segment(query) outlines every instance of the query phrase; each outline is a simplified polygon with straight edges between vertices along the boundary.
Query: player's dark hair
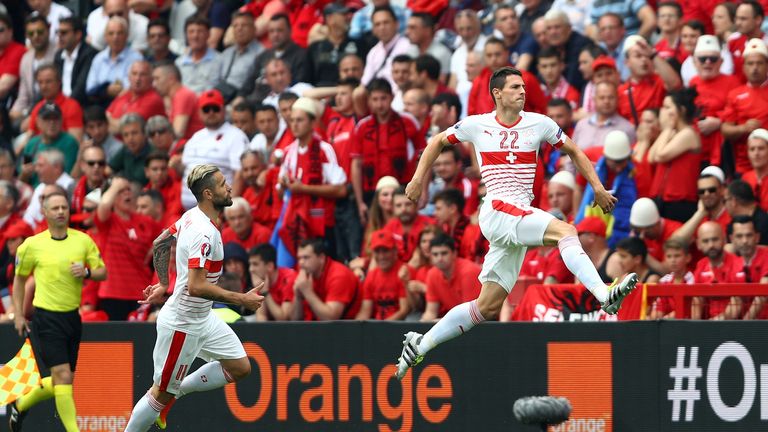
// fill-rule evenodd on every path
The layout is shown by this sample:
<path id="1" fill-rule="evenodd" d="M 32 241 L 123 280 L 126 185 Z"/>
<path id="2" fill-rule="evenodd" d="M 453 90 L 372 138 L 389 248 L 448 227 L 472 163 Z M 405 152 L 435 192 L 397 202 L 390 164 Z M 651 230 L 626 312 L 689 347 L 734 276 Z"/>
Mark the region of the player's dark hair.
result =
<path id="1" fill-rule="evenodd" d="M 423 54 L 416 58 L 415 63 L 415 68 L 418 75 L 422 72 L 426 72 L 428 77 L 432 80 L 437 81 L 440 76 L 440 64 L 438 60 L 433 56 L 428 54 Z"/>
<path id="2" fill-rule="evenodd" d="M 219 168 L 212 164 L 206 164 L 202 165 L 199 165 L 193 168 L 187 179 L 188 187 L 195 197 L 198 202 L 202 201 L 203 197 L 202 193 L 206 188 L 211 190 L 216 187 L 214 178 L 215 172 L 220 172 Z"/>
<path id="3" fill-rule="evenodd" d="M 446 188 L 436 194 L 433 200 L 434 203 L 441 201 L 447 205 L 455 205 L 459 213 L 463 213 L 466 202 L 462 192 L 457 189 L 453 188 Z"/>
<path id="4" fill-rule="evenodd" d="M 620 240 L 616 245 L 616 249 L 619 249 L 625 251 L 634 257 L 640 256 L 643 262 L 645 262 L 647 255 L 647 247 L 642 239 L 635 237 L 627 237 Z"/>
<path id="5" fill-rule="evenodd" d="M 391 85 L 388 80 L 381 78 L 375 78 L 367 85 L 367 90 L 369 94 L 373 93 L 374 91 L 378 91 L 383 92 L 389 95 L 393 95 L 392 89 Z"/>
<path id="6" fill-rule="evenodd" d="M 269 243 L 262 243 L 253 247 L 249 252 L 249 257 L 258 256 L 262 262 L 266 264 L 271 263 L 276 266 L 277 252 L 274 246 Z"/>
<path id="7" fill-rule="evenodd" d="M 327 249 L 324 242 L 322 238 L 311 238 L 300 241 L 299 248 L 311 247 L 314 254 L 319 255 L 327 255 Z"/>
<path id="8" fill-rule="evenodd" d="M 444 233 L 437 233 L 434 238 L 430 242 L 430 249 L 434 247 L 440 247 L 444 246 L 449 248 L 452 251 L 456 251 L 456 247 L 455 240 L 450 236 Z"/>
<path id="9" fill-rule="evenodd" d="M 728 191 L 736 201 L 740 204 L 750 204 L 755 202 L 755 196 L 752 189 L 750 185 L 742 180 L 733 180 L 728 186 Z"/>
<path id="10" fill-rule="evenodd" d="M 506 82 L 506 79 L 508 76 L 515 75 L 522 77 L 522 73 L 518 70 L 512 67 L 506 66 L 499 69 L 492 74 L 489 85 L 489 92 L 495 104 L 495 99 L 493 96 L 493 89 L 503 89 Z"/>

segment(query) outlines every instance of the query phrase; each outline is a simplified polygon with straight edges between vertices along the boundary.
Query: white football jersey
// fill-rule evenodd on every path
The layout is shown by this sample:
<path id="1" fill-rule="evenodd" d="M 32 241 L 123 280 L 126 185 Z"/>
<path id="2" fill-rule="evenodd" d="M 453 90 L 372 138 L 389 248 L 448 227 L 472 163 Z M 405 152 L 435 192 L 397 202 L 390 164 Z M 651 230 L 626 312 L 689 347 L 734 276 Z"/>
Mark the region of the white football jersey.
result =
<path id="1" fill-rule="evenodd" d="M 497 120 L 495 111 L 490 113 L 470 116 L 445 130 L 448 140 L 452 143 L 469 142 L 473 143 L 482 178 L 487 190 L 486 200 L 497 199 L 521 206 L 529 206 L 534 197 L 533 186 L 536 173 L 538 152 L 541 143 L 546 142 L 558 149 L 565 143 L 566 136 L 557 124 L 550 118 L 540 114 L 521 111 L 519 120 L 513 125 L 504 125 Z"/>
<path id="2" fill-rule="evenodd" d="M 171 228 L 171 233 L 177 238 L 176 249 L 176 265 L 177 277 L 172 295 L 162 308 L 158 322 L 175 329 L 189 330 L 202 326 L 205 322 L 211 310 L 213 301 L 190 295 L 188 289 L 189 268 L 204 268 L 208 270 L 207 278 L 209 283 L 216 284 L 222 272 L 224 256 L 222 239 L 218 227 L 196 206 L 186 212 Z"/>

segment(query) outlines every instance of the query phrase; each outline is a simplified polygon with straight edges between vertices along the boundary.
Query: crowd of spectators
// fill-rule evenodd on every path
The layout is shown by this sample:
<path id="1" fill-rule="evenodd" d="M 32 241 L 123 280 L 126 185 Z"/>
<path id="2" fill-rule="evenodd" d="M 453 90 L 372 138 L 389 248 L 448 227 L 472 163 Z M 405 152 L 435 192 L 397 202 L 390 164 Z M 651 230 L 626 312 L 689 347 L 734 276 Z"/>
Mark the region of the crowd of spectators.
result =
<path id="1" fill-rule="evenodd" d="M 86 320 L 151 320 L 159 305 L 137 307 L 143 289 L 153 281 L 152 239 L 196 203 L 184 180 L 195 164 L 216 163 L 232 187 L 233 205 L 224 211 L 222 230 L 225 254 L 223 286 L 244 291 L 264 281 L 265 306 L 254 315 L 218 304 L 228 320 L 437 319 L 455 305 L 478 297 L 480 264 L 488 246 L 476 221 L 485 193 L 473 148 L 465 142 L 442 150 L 420 203 L 409 202 L 403 191 L 429 138 L 467 116 L 495 109 L 487 88 L 491 74 L 505 65 L 521 69 L 526 87 L 526 110 L 550 115 L 594 162 L 598 177 L 620 201 L 611 215 L 591 205 L 595 194 L 567 157 L 545 145 L 538 155 L 534 205 L 576 225 L 582 245 L 606 282 L 633 271 L 646 283 L 768 283 L 768 152 L 768 24 L 763 1 L 549 0 L 394 0 L 267 0 L 97 1 L 86 16 L 49 0 L 0 4 L 0 298 L 0 322 L 8 316 L 16 250 L 24 239 L 47 229 L 40 203 L 50 192 L 63 190 L 71 199 L 71 225 L 96 239 L 109 272 L 107 281 L 86 283 L 81 311 Z M 690 316 L 702 319 L 751 319 L 768 317 L 764 297 L 696 298 Z M 529 250 L 520 277 L 550 283 L 575 283 L 555 247 Z M 669 298 L 648 301 L 650 318 L 675 317 Z M 33 293 L 34 278 L 24 288 Z"/>

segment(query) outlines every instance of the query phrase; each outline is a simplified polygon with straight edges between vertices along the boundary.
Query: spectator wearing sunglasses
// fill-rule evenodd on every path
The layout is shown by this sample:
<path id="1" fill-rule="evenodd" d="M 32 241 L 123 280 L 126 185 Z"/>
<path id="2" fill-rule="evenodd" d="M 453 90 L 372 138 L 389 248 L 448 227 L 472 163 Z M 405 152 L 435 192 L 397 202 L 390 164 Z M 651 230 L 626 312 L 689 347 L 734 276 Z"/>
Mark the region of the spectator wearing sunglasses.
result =
<path id="1" fill-rule="evenodd" d="M 219 167 L 228 184 L 233 185 L 232 196 L 239 196 L 242 188 L 241 182 L 233 183 L 241 169 L 240 156 L 249 144 L 246 134 L 225 120 L 224 100 L 219 90 L 209 90 L 202 93 L 198 100 L 199 113 L 205 127 L 193 135 L 185 145 L 182 157 L 182 163 L 184 167 L 182 179 L 186 179 L 189 173 L 197 165 L 211 163 Z M 182 191 L 182 204 L 186 210 L 192 207 L 198 203 L 184 181 Z"/>
<path id="2" fill-rule="evenodd" d="M 85 212 L 86 200 L 86 196 L 93 191 L 103 187 L 106 179 L 106 165 L 107 167 L 106 155 L 103 148 L 92 146 L 84 149 L 79 163 L 82 174 L 75 186 L 73 193 L 70 211 L 74 215 Z"/>

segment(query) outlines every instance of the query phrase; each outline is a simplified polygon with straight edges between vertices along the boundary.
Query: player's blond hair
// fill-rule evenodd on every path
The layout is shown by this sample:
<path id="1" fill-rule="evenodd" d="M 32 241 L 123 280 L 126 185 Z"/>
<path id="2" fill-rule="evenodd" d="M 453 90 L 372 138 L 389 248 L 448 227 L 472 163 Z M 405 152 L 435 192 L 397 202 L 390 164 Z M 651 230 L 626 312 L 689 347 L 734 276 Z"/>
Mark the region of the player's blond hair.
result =
<path id="1" fill-rule="evenodd" d="M 196 198 L 198 202 L 202 199 L 202 194 L 203 190 L 208 188 L 212 189 L 215 185 L 213 183 L 213 175 L 221 170 L 216 165 L 210 164 L 202 164 L 194 167 L 187 178 L 187 184 L 190 190 Z"/>

